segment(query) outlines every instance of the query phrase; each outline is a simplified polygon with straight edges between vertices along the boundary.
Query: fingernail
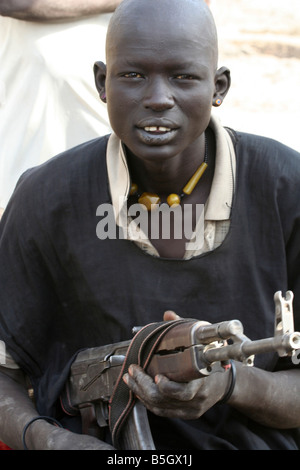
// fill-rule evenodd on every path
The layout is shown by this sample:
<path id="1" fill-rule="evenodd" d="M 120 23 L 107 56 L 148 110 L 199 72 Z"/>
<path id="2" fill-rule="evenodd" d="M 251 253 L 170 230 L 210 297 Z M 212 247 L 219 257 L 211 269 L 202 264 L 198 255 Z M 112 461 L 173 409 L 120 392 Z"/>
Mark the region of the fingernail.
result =
<path id="1" fill-rule="evenodd" d="M 122 378 L 125 383 L 128 384 L 128 374 L 125 374 Z"/>

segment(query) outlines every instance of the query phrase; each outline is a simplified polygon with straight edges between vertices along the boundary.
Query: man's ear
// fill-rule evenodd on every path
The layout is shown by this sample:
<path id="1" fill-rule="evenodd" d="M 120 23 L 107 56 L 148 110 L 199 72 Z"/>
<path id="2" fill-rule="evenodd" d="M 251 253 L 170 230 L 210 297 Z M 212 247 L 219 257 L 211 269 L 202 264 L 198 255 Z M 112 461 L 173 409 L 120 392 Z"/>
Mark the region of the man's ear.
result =
<path id="1" fill-rule="evenodd" d="M 226 67 L 222 67 L 217 70 L 215 77 L 215 92 L 213 96 L 213 101 L 212 105 L 217 107 L 221 105 L 227 94 L 229 90 L 231 83 L 231 79 L 230 70 Z"/>
<path id="2" fill-rule="evenodd" d="M 99 61 L 96 61 L 94 65 L 94 72 L 95 84 L 99 94 L 100 99 L 105 103 L 106 103 L 106 89 L 105 85 L 106 81 L 106 66 L 103 62 Z"/>

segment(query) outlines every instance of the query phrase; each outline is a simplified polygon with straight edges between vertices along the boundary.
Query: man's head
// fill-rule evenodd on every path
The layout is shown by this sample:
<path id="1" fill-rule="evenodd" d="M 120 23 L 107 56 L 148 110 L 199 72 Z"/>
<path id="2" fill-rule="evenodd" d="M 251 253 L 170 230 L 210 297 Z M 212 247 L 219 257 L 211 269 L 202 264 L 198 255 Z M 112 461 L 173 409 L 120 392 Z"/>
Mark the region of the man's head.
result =
<path id="1" fill-rule="evenodd" d="M 217 70 L 218 53 L 216 28 L 210 10 L 203 0 L 124 0 L 114 14 L 109 27 L 107 37 L 107 64 L 96 63 L 95 68 L 96 83 L 101 99 L 107 102 L 109 115 L 113 130 L 130 149 L 138 156 L 153 158 L 153 147 L 157 158 L 161 156 L 170 157 L 176 152 L 181 152 L 202 134 L 210 121 L 211 107 L 216 97 L 223 99 L 227 93 L 230 83 L 229 71 L 224 68 Z"/>
<path id="2" fill-rule="evenodd" d="M 150 25 L 148 38 L 149 44 L 155 39 L 154 35 L 157 30 L 162 37 L 166 31 L 168 38 L 172 30 L 179 41 L 182 35 L 187 38 L 193 27 L 194 40 L 198 32 L 205 39 L 215 65 L 217 67 L 217 57 L 218 51 L 216 27 L 210 10 L 207 5 L 203 0 L 124 0 L 117 9 L 113 16 L 108 29 L 106 46 L 108 59 L 111 51 L 115 46 L 113 39 L 118 34 L 123 34 L 123 28 L 129 27 L 133 37 L 140 32 L 145 32 L 144 22 Z"/>

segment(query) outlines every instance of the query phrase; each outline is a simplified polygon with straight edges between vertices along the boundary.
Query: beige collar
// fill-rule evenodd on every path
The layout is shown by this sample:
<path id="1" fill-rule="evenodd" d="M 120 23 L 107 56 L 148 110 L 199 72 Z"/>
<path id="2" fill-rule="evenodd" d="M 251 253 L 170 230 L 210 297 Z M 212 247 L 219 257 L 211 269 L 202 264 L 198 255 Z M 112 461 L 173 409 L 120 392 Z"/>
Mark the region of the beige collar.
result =
<path id="1" fill-rule="evenodd" d="M 216 144 L 216 159 L 214 175 L 210 194 L 206 204 L 205 217 L 206 220 L 227 220 L 230 216 L 234 187 L 236 163 L 235 153 L 231 138 L 227 131 L 221 126 L 219 121 L 213 116 L 209 125 L 215 134 Z"/>

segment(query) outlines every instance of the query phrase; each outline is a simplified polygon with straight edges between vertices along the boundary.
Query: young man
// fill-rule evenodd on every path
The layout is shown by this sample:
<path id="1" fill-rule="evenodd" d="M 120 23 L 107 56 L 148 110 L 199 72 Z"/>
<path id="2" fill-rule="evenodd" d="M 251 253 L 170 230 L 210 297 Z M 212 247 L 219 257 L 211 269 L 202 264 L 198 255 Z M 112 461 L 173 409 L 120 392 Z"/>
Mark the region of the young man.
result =
<path id="1" fill-rule="evenodd" d="M 1 251 L 0 338 L 8 348 L 7 364 L 2 369 L 0 388 L 0 438 L 13 448 L 20 448 L 23 429 L 30 420 L 40 414 L 57 418 L 70 430 L 76 431 L 75 424 L 60 410 L 59 399 L 73 355 L 80 349 L 108 344 L 130 338 L 132 326 L 161 321 L 164 311 L 166 320 L 182 317 L 196 318 L 212 323 L 237 318 L 244 324 L 246 334 L 252 339 L 273 336 L 274 314 L 273 294 L 278 290 L 294 290 L 296 329 L 299 325 L 299 248 L 300 229 L 299 188 L 300 166 L 298 153 L 274 141 L 241 133 L 227 132 L 211 115 L 211 108 L 221 104 L 230 86 L 230 75 L 227 67 L 217 68 L 217 38 L 214 23 L 207 6 L 200 0 L 124 0 L 114 15 L 107 36 L 107 64 L 95 63 L 95 78 L 100 97 L 107 104 L 114 135 L 86 143 L 25 174 L 20 181 L 1 222 Z M 285 362 L 272 354 L 258 357 L 254 369 L 236 364 L 236 384 L 226 405 L 218 404 L 226 395 L 231 378 L 228 372 L 181 384 L 160 376 L 153 379 L 133 364 L 123 379 L 147 407 L 155 445 L 159 449 L 298 449 L 297 429 L 300 424 L 299 371 L 289 358 Z M 131 230 L 135 221 L 130 210 L 139 199 L 147 205 L 149 201 L 178 203 L 183 216 L 187 214 L 196 235 L 201 231 L 201 217 L 196 207 L 205 204 L 202 241 L 191 242 L 184 232 L 178 237 L 153 236 L 158 221 L 147 211 L 147 233 Z M 109 444 L 55 427 L 44 420 L 32 422 L 26 433 L 27 446 L 32 449 L 108 449 Z M 17 374 L 29 376 L 34 389 L 36 410 L 20 385 L 8 377 Z M 200 179 L 185 193 L 183 188 L 203 162 L 208 166 Z M 104 215 L 113 204 L 119 229 L 112 231 Z M 120 199 L 129 210 L 124 219 Z"/>

